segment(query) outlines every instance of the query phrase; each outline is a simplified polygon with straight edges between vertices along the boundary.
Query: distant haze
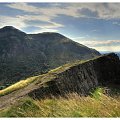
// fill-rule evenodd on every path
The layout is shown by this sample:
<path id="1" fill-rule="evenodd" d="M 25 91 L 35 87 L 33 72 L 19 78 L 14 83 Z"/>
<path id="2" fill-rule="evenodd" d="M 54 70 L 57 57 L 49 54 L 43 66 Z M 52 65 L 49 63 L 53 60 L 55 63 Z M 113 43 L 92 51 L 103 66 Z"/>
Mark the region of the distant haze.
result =
<path id="1" fill-rule="evenodd" d="M 114 51 L 103 51 L 105 52 L 101 51 L 99 52 L 102 54 L 106 54 L 112 52 Z M 120 59 L 120 50 L 119 52 L 115 52 L 119 57 Z"/>

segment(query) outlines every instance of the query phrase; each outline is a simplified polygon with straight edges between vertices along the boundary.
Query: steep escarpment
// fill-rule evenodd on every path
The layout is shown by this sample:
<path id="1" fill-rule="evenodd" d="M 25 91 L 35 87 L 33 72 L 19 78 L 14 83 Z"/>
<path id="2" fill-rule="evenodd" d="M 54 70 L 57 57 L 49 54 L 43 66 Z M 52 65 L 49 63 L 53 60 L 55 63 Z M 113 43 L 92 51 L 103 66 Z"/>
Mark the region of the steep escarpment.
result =
<path id="1" fill-rule="evenodd" d="M 34 97 L 41 97 L 51 95 L 51 94 L 54 95 L 58 94 L 59 95 L 63 95 L 70 92 L 76 92 L 79 94 L 88 95 L 90 91 L 98 86 L 108 86 L 111 84 L 119 84 L 120 86 L 120 61 L 117 55 L 113 53 L 110 54 L 102 56 L 92 60 L 90 60 L 81 64 L 79 63 L 75 63 L 77 64 L 70 67 L 66 70 L 64 72 L 58 73 L 57 77 L 54 79 L 45 83 L 47 85 L 44 87 L 42 87 L 33 91 L 30 93 L 28 94 L 32 97 L 34 94 Z M 58 72 L 56 71 L 57 72 L 52 72 L 52 74 L 56 74 Z"/>
<path id="2" fill-rule="evenodd" d="M 52 69 L 75 60 L 80 60 L 92 58 L 96 56 L 99 56 L 100 54 L 98 51 L 91 49 L 85 46 L 75 42 L 64 36 L 58 33 L 49 33 L 31 34 L 27 34 L 11 26 L 7 26 L 1 29 L 0 30 L 0 85 L 12 84 L 22 79 L 37 75 L 44 73 L 45 73 L 51 69 Z"/>
<path id="3" fill-rule="evenodd" d="M 54 96 L 60 95 L 64 96 L 65 94 L 70 93 L 76 92 L 81 95 L 88 95 L 91 90 L 99 86 L 108 86 L 111 84 L 115 84 L 120 85 L 120 61 L 117 55 L 113 53 L 109 53 L 111 54 L 103 55 L 94 59 L 89 60 L 81 62 L 82 61 L 80 61 L 73 63 L 64 65 L 58 68 L 52 70 L 45 74 L 38 76 L 34 77 L 30 83 L 18 89 L 17 87 L 15 88 L 16 85 L 13 86 L 14 90 L 12 92 L 12 90 L 7 92 L 3 91 L 4 93 L 0 98 L 0 108 L 1 108 L 12 103 L 17 100 L 25 96 L 29 96 L 33 98 L 38 98 L 40 99 L 45 97 L 49 97 L 52 95 L 56 95 Z"/>

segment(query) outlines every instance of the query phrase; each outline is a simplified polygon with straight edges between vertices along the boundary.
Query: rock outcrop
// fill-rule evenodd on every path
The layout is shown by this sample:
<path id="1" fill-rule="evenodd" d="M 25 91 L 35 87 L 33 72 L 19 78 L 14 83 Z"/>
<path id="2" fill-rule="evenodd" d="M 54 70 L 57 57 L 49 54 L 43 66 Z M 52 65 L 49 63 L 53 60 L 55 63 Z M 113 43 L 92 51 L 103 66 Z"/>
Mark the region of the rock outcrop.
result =
<path id="1" fill-rule="evenodd" d="M 79 94 L 86 95 L 88 95 L 90 91 L 98 86 L 107 86 L 111 84 L 119 84 L 120 86 L 120 61 L 117 55 L 113 53 L 110 54 L 102 56 L 92 60 L 87 61 L 87 62 L 81 64 L 77 64 L 70 67 L 66 70 L 64 72 L 58 73 L 56 78 L 52 79 L 52 80 L 45 83 L 46 85 L 41 87 L 41 88 L 33 90 L 29 95 L 32 97 L 33 96 L 39 98 L 50 95 L 63 95 L 67 93 L 76 92 Z M 56 74 L 57 72 L 58 71 L 54 72 L 51 74 Z"/>

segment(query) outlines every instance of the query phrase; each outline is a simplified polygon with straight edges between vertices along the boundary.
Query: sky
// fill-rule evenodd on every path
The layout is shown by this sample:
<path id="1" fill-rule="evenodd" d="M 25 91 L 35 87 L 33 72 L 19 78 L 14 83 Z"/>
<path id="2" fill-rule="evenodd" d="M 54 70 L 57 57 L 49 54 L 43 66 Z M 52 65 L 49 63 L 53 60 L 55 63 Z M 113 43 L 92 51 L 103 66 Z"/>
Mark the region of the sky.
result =
<path id="1" fill-rule="evenodd" d="M 93 48 L 99 51 L 111 51 L 115 52 L 120 51 L 120 3 L 22 3 L 18 3 L 12 2 L 14 3 L 0 3 L 0 28 L 4 27 L 5 26 L 12 26 L 17 28 L 27 33 L 31 33 L 52 32 L 58 32 L 75 41 L 85 45 L 91 48 Z"/>

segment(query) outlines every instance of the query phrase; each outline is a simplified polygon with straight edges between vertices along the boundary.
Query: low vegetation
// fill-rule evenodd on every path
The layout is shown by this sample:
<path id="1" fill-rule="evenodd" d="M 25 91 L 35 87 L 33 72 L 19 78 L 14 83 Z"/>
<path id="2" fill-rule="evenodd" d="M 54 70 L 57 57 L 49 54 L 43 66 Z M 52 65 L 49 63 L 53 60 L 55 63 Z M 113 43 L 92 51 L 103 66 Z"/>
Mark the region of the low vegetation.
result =
<path id="1" fill-rule="evenodd" d="M 30 98 L 25 98 L 20 101 L 15 105 L 9 108 L 0 111 L 0 117 L 120 117 L 120 96 L 117 96 L 117 99 L 112 98 L 114 97 L 109 97 L 103 94 L 102 92 L 103 92 L 101 88 L 97 88 L 90 96 L 86 97 L 82 97 L 75 93 L 67 95 L 65 96 L 67 97 L 62 97 L 56 98 L 54 97 L 50 99 L 51 98 L 48 98 L 40 100 L 34 100 Z"/>
<path id="2" fill-rule="evenodd" d="M 0 96 L 2 96 L 10 93 L 21 88 L 25 87 L 26 86 L 35 80 L 38 76 L 34 76 L 36 77 L 31 77 L 25 80 L 22 80 L 6 88 L 2 90 L 0 90 Z"/>

